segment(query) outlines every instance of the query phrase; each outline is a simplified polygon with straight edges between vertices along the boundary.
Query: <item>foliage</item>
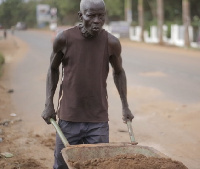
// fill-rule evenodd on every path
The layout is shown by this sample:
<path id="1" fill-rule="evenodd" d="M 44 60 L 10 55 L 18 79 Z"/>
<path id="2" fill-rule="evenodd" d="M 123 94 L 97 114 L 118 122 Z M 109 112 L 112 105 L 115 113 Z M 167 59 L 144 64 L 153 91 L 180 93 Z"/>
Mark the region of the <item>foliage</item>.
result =
<path id="1" fill-rule="evenodd" d="M 80 0 L 72 0 L 74 1 L 68 0 L 58 0 L 60 1 L 56 1 L 57 5 L 56 7 L 59 9 L 58 12 L 58 16 L 60 19 L 62 24 L 72 24 L 76 22 L 78 22 L 78 17 L 77 13 L 78 13 L 80 7 L 79 6 Z"/>
<path id="2" fill-rule="evenodd" d="M 33 26 L 36 22 L 36 17 L 35 10 L 36 2 L 34 1 L 29 1 L 28 3 L 24 3 L 24 1 L 22 0 L 6 0 L 5 2 L 4 0 L 0 6 L 0 20 L 2 25 L 4 25 L 4 27 L 9 28 L 14 25 L 16 25 L 17 22 L 22 21 L 27 23 L 29 27 L 30 26 Z"/>
<path id="3" fill-rule="evenodd" d="M 120 0 L 115 0 L 113 4 L 113 0 L 105 0 L 106 8 L 107 10 L 108 20 L 112 21 L 117 20 L 124 20 L 124 1 Z"/>
<path id="4" fill-rule="evenodd" d="M 22 3 L 22 1 L 20 0 L 6 0 L 8 1 L 3 1 L 3 2 L 0 7 L 0 15 L 1 21 L 2 23 L 5 27 L 10 26 L 15 22 L 18 21 L 15 19 L 21 19 L 22 15 L 20 13 L 21 10 L 20 10 Z M 13 7 L 15 7 L 15 10 L 13 10 Z"/>
<path id="5" fill-rule="evenodd" d="M 168 21 L 172 21 L 176 23 L 176 22 L 178 23 L 182 22 L 182 0 L 176 0 L 176 4 L 174 1 L 175 0 L 166 0 L 168 1 L 164 1 L 164 13 L 165 19 L 168 23 Z"/>
<path id="6" fill-rule="evenodd" d="M 24 21 L 28 26 L 29 27 L 34 27 L 36 24 L 36 3 L 37 5 L 36 1 L 32 0 L 31 1 L 27 2 L 29 3 L 23 4 L 23 9 L 21 9 L 25 12 L 23 13 L 26 13 L 24 20 L 21 21 Z"/>

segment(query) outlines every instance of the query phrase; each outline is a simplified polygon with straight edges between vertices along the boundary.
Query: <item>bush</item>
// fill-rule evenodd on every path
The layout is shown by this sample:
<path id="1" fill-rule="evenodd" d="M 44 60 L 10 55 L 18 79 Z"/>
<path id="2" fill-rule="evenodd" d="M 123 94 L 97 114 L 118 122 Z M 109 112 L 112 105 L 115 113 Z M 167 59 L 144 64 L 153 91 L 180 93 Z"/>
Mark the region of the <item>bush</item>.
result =
<path id="1" fill-rule="evenodd" d="M 171 38 L 171 25 L 177 24 L 178 25 L 182 25 L 183 24 L 181 20 L 177 20 L 175 21 L 165 21 L 164 25 L 166 25 L 168 27 L 167 32 L 166 36 L 167 34 L 167 38 Z"/>
<path id="2" fill-rule="evenodd" d="M 0 53 L 0 77 L 2 74 L 2 67 L 5 61 L 4 56 L 3 58 L 3 54 Z"/>

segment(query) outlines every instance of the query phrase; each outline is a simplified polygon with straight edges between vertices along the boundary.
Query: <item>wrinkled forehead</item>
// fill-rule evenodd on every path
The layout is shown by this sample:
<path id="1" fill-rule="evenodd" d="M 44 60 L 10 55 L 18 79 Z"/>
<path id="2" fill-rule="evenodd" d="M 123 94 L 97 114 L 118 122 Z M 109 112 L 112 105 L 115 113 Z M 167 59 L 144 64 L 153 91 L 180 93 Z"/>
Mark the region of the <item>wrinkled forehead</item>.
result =
<path id="1" fill-rule="evenodd" d="M 105 12 L 105 3 L 104 5 L 103 1 L 97 1 L 99 2 L 94 2 L 96 3 L 92 2 L 84 3 L 82 6 L 81 12 L 85 13 L 86 12 L 103 12 L 101 13 Z"/>

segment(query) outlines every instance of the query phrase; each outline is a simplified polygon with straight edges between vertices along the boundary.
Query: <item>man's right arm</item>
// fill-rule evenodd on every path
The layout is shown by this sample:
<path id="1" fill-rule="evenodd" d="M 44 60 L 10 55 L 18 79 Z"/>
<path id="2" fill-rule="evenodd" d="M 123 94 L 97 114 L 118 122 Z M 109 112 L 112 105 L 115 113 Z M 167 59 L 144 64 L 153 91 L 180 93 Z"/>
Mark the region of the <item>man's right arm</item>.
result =
<path id="1" fill-rule="evenodd" d="M 45 108 L 42 114 L 42 118 L 46 121 L 47 124 L 50 124 L 50 118 L 52 118 L 56 120 L 56 113 L 54 108 L 53 99 L 58 82 L 59 78 L 59 67 L 62 61 L 64 54 L 66 50 L 66 38 L 64 34 L 64 32 L 63 32 L 59 34 L 54 41 L 53 47 L 53 51 L 50 58 L 50 64 L 47 75 L 46 86 L 46 95 Z"/>

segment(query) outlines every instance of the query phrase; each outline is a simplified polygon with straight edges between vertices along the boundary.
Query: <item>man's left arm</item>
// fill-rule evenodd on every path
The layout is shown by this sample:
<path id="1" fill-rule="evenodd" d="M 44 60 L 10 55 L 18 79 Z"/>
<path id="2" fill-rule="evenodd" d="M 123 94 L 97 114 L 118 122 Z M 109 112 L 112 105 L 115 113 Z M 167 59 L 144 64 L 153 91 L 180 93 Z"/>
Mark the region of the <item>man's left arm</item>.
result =
<path id="1" fill-rule="evenodd" d="M 134 117 L 129 108 L 128 102 L 127 99 L 127 85 L 125 72 L 122 66 L 121 49 L 121 45 L 118 39 L 110 34 L 109 33 L 108 40 L 109 50 L 111 54 L 110 55 L 110 59 L 109 59 L 113 69 L 113 74 L 114 82 L 116 86 L 120 96 L 122 103 L 122 110 L 123 116 L 122 118 L 125 123 L 126 123 L 129 119 L 131 122 Z"/>

